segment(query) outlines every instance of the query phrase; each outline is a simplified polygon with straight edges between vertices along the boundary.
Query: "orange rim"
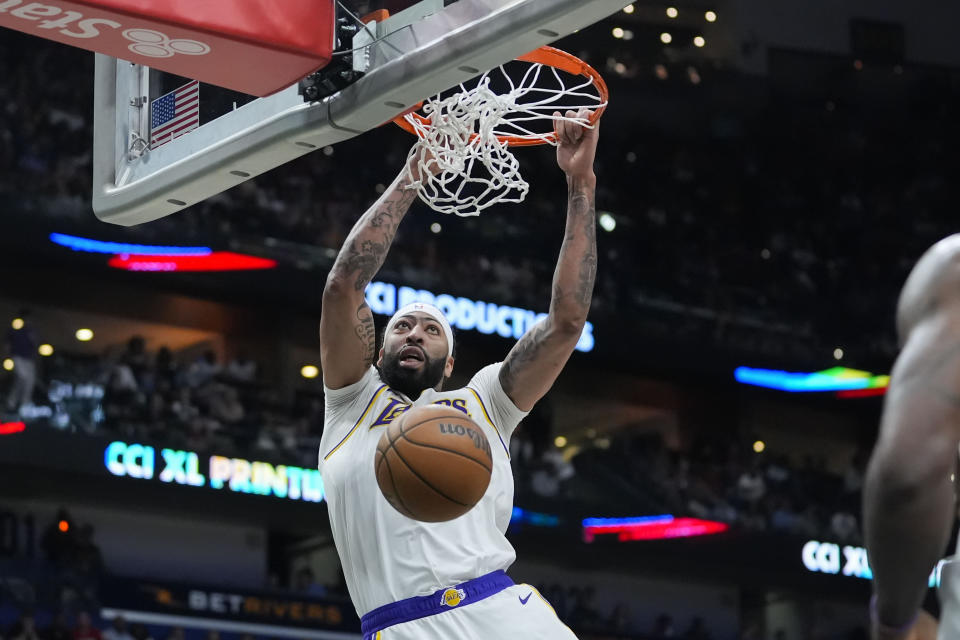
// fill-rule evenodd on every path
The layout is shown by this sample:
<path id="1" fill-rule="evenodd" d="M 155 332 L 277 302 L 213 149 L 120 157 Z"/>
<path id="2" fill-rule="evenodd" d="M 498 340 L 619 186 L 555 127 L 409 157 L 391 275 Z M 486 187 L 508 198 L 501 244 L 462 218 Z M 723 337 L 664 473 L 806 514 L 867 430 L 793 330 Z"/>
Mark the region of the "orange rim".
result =
<path id="1" fill-rule="evenodd" d="M 573 75 L 581 76 L 592 79 L 603 105 L 594 110 L 589 120 L 591 126 L 597 122 L 605 109 L 608 101 L 608 89 L 601 75 L 588 64 L 572 54 L 550 46 L 544 46 L 516 59 L 521 61 L 549 66 Z M 555 134 L 552 132 L 543 136 L 534 137 L 524 136 L 497 136 L 501 142 L 505 142 L 510 146 L 532 146 L 555 142 Z M 414 135 L 418 135 L 414 126 L 406 119 L 405 115 L 410 115 L 422 125 L 427 126 L 431 125 L 431 119 L 414 111 L 408 111 L 395 118 L 394 122 L 403 129 Z M 412 108 L 418 109 L 423 103 Z M 471 139 L 475 138 L 475 133 Z"/>

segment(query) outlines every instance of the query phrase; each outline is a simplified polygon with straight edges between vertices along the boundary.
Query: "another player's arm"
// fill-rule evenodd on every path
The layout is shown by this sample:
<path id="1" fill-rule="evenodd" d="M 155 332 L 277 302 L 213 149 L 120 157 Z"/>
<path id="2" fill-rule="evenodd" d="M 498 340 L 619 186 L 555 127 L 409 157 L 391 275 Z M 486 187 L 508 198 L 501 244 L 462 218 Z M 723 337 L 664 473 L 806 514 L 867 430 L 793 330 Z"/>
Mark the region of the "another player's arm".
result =
<path id="1" fill-rule="evenodd" d="M 376 338 L 373 315 L 365 300 L 365 289 L 382 265 L 401 221 L 417 196 L 416 190 L 407 188 L 406 171 L 401 173 L 379 199 L 357 222 L 346 239 L 328 275 L 323 293 L 320 327 L 321 359 L 324 383 L 330 389 L 338 389 L 359 381 L 375 359 Z"/>
<path id="2" fill-rule="evenodd" d="M 547 393 L 564 367 L 580 338 L 589 312 L 596 272 L 597 261 L 595 198 L 596 179 L 593 168 L 599 128 L 587 129 L 572 123 L 558 122 L 557 131 L 559 145 L 557 152 L 558 165 L 566 173 L 568 186 L 568 208 L 564 238 L 554 276 L 548 316 L 525 334 L 511 350 L 504 361 L 499 374 L 501 385 L 508 396 L 519 409 L 527 412 Z"/>
<path id="3" fill-rule="evenodd" d="M 898 327 L 903 347 L 895 365 L 886 399 L 879 438 L 867 472 L 864 495 L 864 519 L 866 542 L 874 575 L 875 609 L 874 638 L 895 639 L 910 637 L 903 629 L 917 614 L 927 589 L 928 576 L 946 547 L 956 511 L 951 475 L 955 473 L 960 429 L 960 236 L 953 236 L 935 245 L 918 263 L 907 282 L 898 306 Z"/>

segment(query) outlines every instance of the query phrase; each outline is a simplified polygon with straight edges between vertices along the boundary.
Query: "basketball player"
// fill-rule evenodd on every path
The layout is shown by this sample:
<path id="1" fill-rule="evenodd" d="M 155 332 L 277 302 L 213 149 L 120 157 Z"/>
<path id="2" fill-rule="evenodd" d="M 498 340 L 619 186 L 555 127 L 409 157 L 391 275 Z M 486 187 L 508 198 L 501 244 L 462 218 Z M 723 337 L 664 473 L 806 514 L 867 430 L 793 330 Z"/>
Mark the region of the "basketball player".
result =
<path id="1" fill-rule="evenodd" d="M 562 121 L 557 126 L 557 161 L 568 182 L 566 229 L 555 272 L 548 316 L 524 335 L 501 362 L 482 368 L 463 389 L 442 390 L 454 367 L 452 331 L 443 313 L 431 305 L 415 303 L 399 309 L 386 325 L 382 348 L 376 353 L 374 319 L 364 297 L 365 288 L 382 265 L 400 223 L 417 194 L 403 172 L 353 227 L 331 270 L 324 290 L 320 332 L 326 411 L 319 466 L 325 485 L 332 531 L 352 599 L 362 620 L 364 640 L 490 639 L 557 640 L 576 638 L 533 587 L 515 584 L 504 573 L 515 559 L 515 551 L 504 536 L 512 514 L 513 486 L 508 444 L 514 428 L 554 383 L 580 338 L 589 310 L 597 265 L 594 160 L 599 131 Z M 412 406 L 444 404 L 467 414 L 482 428 L 492 446 L 494 465 L 487 493 L 471 511 L 453 521 L 429 524 L 409 519 L 392 508 L 380 492 L 374 473 L 374 451 L 384 428 Z"/>
<path id="2" fill-rule="evenodd" d="M 948 542 L 957 511 L 951 476 L 957 473 L 958 446 L 960 442 L 960 234 L 939 241 L 917 262 L 898 300 L 897 322 L 902 348 L 894 368 L 884 408 L 879 438 L 867 473 L 864 496 L 864 518 L 866 542 L 874 576 L 874 596 L 870 604 L 874 640 L 924 639 L 938 637 L 943 640 L 960 638 L 960 565 L 955 558 L 945 562 L 940 570 L 942 612 L 938 635 L 936 622 L 920 608 L 928 587 L 928 578 Z"/>

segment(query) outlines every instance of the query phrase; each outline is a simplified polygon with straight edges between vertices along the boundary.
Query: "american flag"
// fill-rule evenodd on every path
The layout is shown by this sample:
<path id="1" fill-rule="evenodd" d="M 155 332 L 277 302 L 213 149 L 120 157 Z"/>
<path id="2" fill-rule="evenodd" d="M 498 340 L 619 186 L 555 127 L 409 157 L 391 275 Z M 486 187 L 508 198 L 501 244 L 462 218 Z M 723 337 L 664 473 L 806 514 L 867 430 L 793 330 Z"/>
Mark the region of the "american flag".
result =
<path id="1" fill-rule="evenodd" d="M 151 102 L 151 138 L 150 148 L 154 149 L 199 126 L 199 81 L 193 81 Z"/>

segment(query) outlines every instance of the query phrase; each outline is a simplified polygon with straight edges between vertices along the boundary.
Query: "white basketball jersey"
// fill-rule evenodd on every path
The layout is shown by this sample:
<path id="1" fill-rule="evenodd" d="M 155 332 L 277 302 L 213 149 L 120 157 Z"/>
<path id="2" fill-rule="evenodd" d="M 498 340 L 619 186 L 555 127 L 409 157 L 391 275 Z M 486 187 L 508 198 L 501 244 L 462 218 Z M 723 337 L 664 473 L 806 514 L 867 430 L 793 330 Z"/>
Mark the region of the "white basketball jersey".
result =
<path id="1" fill-rule="evenodd" d="M 501 388 L 498 363 L 481 369 L 463 389 L 439 392 L 428 388 L 415 402 L 386 386 L 373 366 L 358 383 L 336 390 L 325 389 L 326 413 L 320 452 L 319 469 L 323 479 L 332 531 L 353 603 L 361 616 L 380 606 L 414 596 L 420 596 L 511 566 L 516 554 L 505 535 L 512 514 L 514 486 L 509 457 L 509 437 L 526 413 L 519 410 Z M 413 406 L 421 406 L 441 403 L 468 414 L 482 429 L 490 442 L 494 466 L 489 487 L 480 502 L 464 516 L 445 523 L 424 523 L 403 516 L 390 505 L 379 490 L 374 468 L 375 449 L 385 427 Z"/>

